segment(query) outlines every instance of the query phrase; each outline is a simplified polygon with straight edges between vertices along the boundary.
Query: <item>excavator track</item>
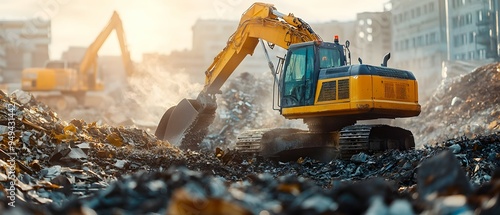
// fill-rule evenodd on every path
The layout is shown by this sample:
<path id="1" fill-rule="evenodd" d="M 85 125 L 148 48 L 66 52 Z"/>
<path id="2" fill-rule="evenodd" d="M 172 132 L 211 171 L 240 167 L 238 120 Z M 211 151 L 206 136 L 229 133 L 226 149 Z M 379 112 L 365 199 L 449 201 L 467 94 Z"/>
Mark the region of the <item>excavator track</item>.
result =
<path id="1" fill-rule="evenodd" d="M 385 125 L 353 125 L 345 127 L 339 131 L 327 132 L 323 133 L 311 132 L 295 129 L 263 129 L 244 132 L 239 136 L 236 145 L 236 150 L 242 153 L 257 155 L 265 157 L 277 157 L 286 160 L 296 159 L 295 155 L 298 150 L 300 155 L 307 155 L 314 156 L 318 154 L 320 159 L 326 161 L 333 158 L 350 159 L 352 156 L 361 152 L 371 154 L 392 149 L 405 150 L 411 149 L 415 146 L 412 133 L 402 128 Z"/>
<path id="2" fill-rule="evenodd" d="M 240 152 L 244 153 L 255 154 L 255 155 L 259 154 L 259 153 L 261 149 L 261 144 L 262 136 L 267 132 L 272 130 L 274 129 L 260 129 L 256 130 L 252 130 L 244 132 L 237 137 L 237 141 L 235 149 Z"/>
<path id="3" fill-rule="evenodd" d="M 344 128 L 340 131 L 339 146 L 341 153 L 342 159 L 350 159 L 353 155 L 358 153 L 363 152 L 369 151 L 369 147 L 370 139 L 369 141 L 370 134 L 372 127 L 363 125 L 358 125 L 354 126 L 349 126 Z"/>
<path id="4" fill-rule="evenodd" d="M 238 140 L 235 147 L 238 152 L 249 155 L 276 159 L 285 161 L 296 160 L 301 157 L 310 157 L 324 162 L 339 158 L 340 154 L 335 142 L 338 138 L 338 132 L 324 132 L 322 133 L 290 128 L 278 128 L 276 129 L 263 129 L 247 131 L 238 136 Z"/>

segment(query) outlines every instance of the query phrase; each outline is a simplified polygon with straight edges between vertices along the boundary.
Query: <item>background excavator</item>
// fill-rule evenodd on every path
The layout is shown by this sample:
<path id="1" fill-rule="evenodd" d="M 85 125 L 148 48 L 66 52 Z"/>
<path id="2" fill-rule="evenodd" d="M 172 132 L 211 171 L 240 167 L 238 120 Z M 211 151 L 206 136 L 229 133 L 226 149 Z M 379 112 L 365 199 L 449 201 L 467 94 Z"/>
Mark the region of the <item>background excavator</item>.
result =
<path id="1" fill-rule="evenodd" d="M 98 52 L 113 30 L 115 30 L 121 49 L 122 58 L 127 75 L 131 75 L 134 71 L 133 64 L 126 43 L 122 22 L 116 10 L 111 17 L 108 23 L 92 43 L 88 46 L 82 59 L 80 62 L 69 62 L 61 60 L 53 60 L 46 63 L 45 68 L 27 68 L 22 71 L 22 90 L 33 93 L 39 100 L 60 111 L 71 109 L 78 105 L 83 105 L 86 97 L 86 93 L 90 91 L 102 91 L 104 87 L 99 75 L 99 70 L 97 62 Z"/>
<path id="2" fill-rule="evenodd" d="M 416 79 L 411 72 L 387 67 L 390 55 L 386 55 L 381 66 L 363 65 L 351 65 L 349 42 L 344 45 L 339 44 L 337 35 L 333 43 L 323 41 L 306 22 L 292 14 L 286 15 L 277 11 L 273 4 L 255 3 L 243 14 L 236 32 L 231 36 L 226 46 L 218 55 L 205 73 L 206 77 L 205 86 L 196 99 L 184 99 L 177 105 L 167 110 L 158 124 L 155 134 L 158 138 L 187 149 L 196 149 L 207 133 L 208 126 L 213 122 L 216 106 L 215 95 L 220 92 L 221 87 L 245 57 L 252 54 L 259 41 L 264 40 L 271 44 L 277 45 L 287 50 L 286 56 L 280 59 L 275 70 L 273 65 L 269 62 L 275 81 L 274 93 L 277 99 L 278 110 L 287 119 L 302 119 L 310 130 L 279 128 L 248 132 L 239 137 L 236 149 L 241 152 L 256 153 L 265 157 L 278 157 L 282 159 L 294 159 L 307 156 L 323 160 L 340 157 L 349 158 L 355 153 L 381 151 L 391 149 L 410 149 L 415 145 L 412 133 L 405 129 L 384 125 L 355 125 L 358 120 L 389 118 L 410 117 L 419 115 L 421 107 L 418 102 L 418 88 Z"/>

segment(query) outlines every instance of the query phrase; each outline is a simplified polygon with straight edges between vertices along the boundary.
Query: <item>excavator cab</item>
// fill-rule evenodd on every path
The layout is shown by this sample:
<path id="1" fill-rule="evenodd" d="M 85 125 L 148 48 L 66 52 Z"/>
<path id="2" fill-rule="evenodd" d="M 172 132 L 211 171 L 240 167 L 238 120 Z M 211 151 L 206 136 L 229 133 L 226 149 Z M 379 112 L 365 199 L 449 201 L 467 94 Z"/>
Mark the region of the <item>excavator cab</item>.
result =
<path id="1" fill-rule="evenodd" d="M 283 82 L 281 90 L 281 107 L 283 108 L 300 106 L 313 105 L 316 86 L 318 79 L 319 71 L 323 69 L 342 66 L 346 65 L 346 60 L 344 52 L 344 46 L 337 43 L 332 43 L 315 41 L 291 45 L 288 51 L 284 66 L 284 69 L 281 78 Z"/>

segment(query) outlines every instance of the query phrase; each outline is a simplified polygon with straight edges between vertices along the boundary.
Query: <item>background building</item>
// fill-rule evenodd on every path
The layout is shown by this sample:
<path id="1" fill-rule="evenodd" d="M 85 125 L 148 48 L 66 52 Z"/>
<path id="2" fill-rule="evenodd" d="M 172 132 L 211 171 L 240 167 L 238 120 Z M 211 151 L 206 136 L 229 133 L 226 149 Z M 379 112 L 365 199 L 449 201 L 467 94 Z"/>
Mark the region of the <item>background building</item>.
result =
<path id="1" fill-rule="evenodd" d="M 350 48 L 351 52 L 351 56 L 353 60 L 353 62 L 357 62 L 357 57 L 363 57 L 363 52 L 361 52 L 359 48 L 359 44 L 356 40 L 356 30 L 355 25 L 356 21 L 350 21 L 344 22 L 334 21 L 335 20 L 327 22 L 319 23 L 310 23 L 311 27 L 316 33 L 322 37 L 323 41 L 334 42 L 334 36 L 337 35 L 339 36 L 339 43 L 344 44 L 348 39 L 351 44 Z"/>
<path id="2" fill-rule="evenodd" d="M 3 80 L 3 72 L 5 69 L 7 65 L 6 60 L 6 49 L 4 44 L 6 43 L 4 38 L 3 35 L 4 34 L 0 34 L 0 69 L 0 84 Z"/>
<path id="3" fill-rule="evenodd" d="M 448 26 L 448 60 L 474 60 L 497 59 L 499 55 L 498 42 L 498 0 L 469 0 L 465 1 L 459 0 L 447 0 Z"/>
<path id="4" fill-rule="evenodd" d="M 214 59 L 226 46 L 229 38 L 237 29 L 239 21 L 221 20 L 206 20 L 198 19 L 192 28 L 193 33 L 191 54 L 196 58 L 189 58 L 188 63 L 194 59 L 203 59 L 195 65 L 198 67 L 191 71 L 192 77 L 195 77 L 199 83 L 203 83 L 205 79 L 204 72 L 212 63 Z M 248 56 L 244 59 L 231 76 L 233 77 L 243 72 L 262 72 L 268 74 L 270 71 L 265 54 L 261 45 L 258 44 L 252 56 Z M 277 61 L 276 55 L 283 56 L 284 52 L 281 48 L 277 47 L 270 49 L 267 45 L 266 48 L 273 63 Z M 200 58 L 195 56 L 202 56 Z"/>
<path id="5" fill-rule="evenodd" d="M 51 41 L 51 21 L 31 20 L 7 20 L 5 21 L 0 21 L 0 74 L 3 83 L 20 83 L 21 72 L 24 68 L 31 67 L 42 67 L 49 58 L 49 45 Z"/>
<path id="6" fill-rule="evenodd" d="M 392 46 L 393 60 L 391 64 L 395 67 L 409 70 L 413 72 L 419 81 L 419 87 L 420 97 L 424 99 L 433 93 L 434 89 L 437 87 L 441 80 L 441 68 L 442 62 L 446 60 L 447 56 L 446 23 L 446 15 L 445 0 L 393 0 L 391 13 L 392 15 Z"/>
<path id="7" fill-rule="evenodd" d="M 391 51 L 391 37 L 392 39 L 391 29 L 392 25 L 391 20 L 391 15 L 389 11 L 383 12 L 366 12 L 357 14 L 356 25 L 356 35 L 353 39 L 351 51 L 358 54 L 363 61 L 363 64 L 380 65 L 382 62 L 385 55 Z M 357 56 L 356 59 L 353 63 L 357 63 Z M 390 61 L 389 65 L 391 66 L 392 62 Z"/>
<path id="8" fill-rule="evenodd" d="M 148 63 L 156 63 L 160 65 L 168 67 L 168 71 L 175 72 L 184 72 L 189 74 L 193 82 L 200 83 L 204 83 L 205 77 L 204 72 L 212 63 L 215 57 L 226 47 L 228 39 L 236 30 L 239 22 L 227 20 L 200 20 L 196 22 L 192 28 L 193 33 L 192 44 L 192 49 L 188 50 L 176 51 L 166 55 L 157 53 L 147 53 L 143 54 L 143 62 Z M 312 28 L 326 41 L 333 41 L 334 35 L 339 35 L 342 42 L 353 39 L 355 34 L 354 21 L 348 22 L 342 22 L 332 21 L 323 23 L 311 23 Z M 245 72 L 250 72 L 254 74 L 263 74 L 268 75 L 270 72 L 265 54 L 261 45 L 258 44 L 252 56 L 247 56 L 237 68 L 232 77 L 236 76 L 240 73 Z M 277 60 L 276 56 L 284 56 L 285 50 L 277 46 L 271 49 L 266 45 L 271 60 L 276 66 Z"/>

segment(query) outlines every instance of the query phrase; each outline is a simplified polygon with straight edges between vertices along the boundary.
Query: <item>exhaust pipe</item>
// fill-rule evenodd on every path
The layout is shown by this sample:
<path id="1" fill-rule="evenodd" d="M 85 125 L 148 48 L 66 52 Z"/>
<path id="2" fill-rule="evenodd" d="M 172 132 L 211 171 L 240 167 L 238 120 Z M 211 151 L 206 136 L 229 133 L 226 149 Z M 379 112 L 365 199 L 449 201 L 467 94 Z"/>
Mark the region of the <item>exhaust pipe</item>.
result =
<path id="1" fill-rule="evenodd" d="M 390 59 L 390 52 L 386 54 L 383 59 L 383 63 L 380 65 L 383 67 L 387 67 L 388 60 Z"/>

